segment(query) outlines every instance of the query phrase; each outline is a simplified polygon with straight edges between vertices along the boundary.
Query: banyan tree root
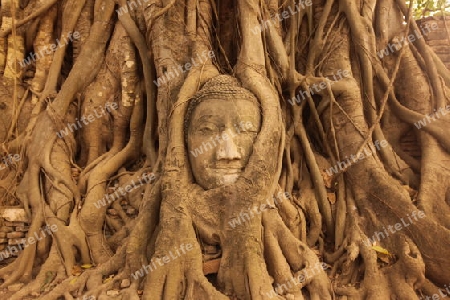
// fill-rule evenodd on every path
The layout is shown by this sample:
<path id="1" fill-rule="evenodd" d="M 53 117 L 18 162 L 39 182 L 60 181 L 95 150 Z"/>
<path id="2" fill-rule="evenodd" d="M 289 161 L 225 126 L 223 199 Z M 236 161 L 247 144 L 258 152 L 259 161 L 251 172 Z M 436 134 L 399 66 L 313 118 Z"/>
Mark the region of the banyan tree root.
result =
<path id="1" fill-rule="evenodd" d="M 242 299 L 291 298 L 332 299 L 333 291 L 317 255 L 334 246 L 337 252 L 325 256 L 336 278 L 334 287 L 340 298 L 373 299 L 413 299 L 418 289 L 433 291 L 429 279 L 441 286 L 449 281 L 447 250 L 449 246 L 447 211 L 449 174 L 445 167 L 450 146 L 445 132 L 448 116 L 435 120 L 419 131 L 412 126 L 448 99 L 446 94 L 449 76 L 440 63 L 435 71 L 430 61 L 437 59 L 422 45 L 407 45 L 402 52 L 380 60 L 376 53 L 406 30 L 402 26 L 405 7 L 398 8 L 394 1 L 381 0 L 356 4 L 350 1 L 313 1 L 313 5 L 257 34 L 251 31 L 280 7 L 278 1 L 239 0 L 233 10 L 216 1 L 150 1 L 142 10 L 143 16 L 133 13 L 139 26 L 130 26 L 131 17 L 124 22 L 130 35 L 136 35 L 136 28 L 147 26 L 146 38 L 160 76 L 190 56 L 203 51 L 220 49 L 216 64 L 238 62 L 234 70 L 242 85 L 257 95 L 262 104 L 264 122 L 261 135 L 245 174 L 234 186 L 211 191 L 199 190 L 192 182 L 186 160 L 182 126 L 187 102 L 204 82 L 220 73 L 210 60 L 191 70 L 180 92 L 185 74 L 149 92 L 150 76 L 144 76 L 149 109 L 134 108 L 148 114 L 145 123 L 142 116 L 131 118 L 131 107 L 123 104 L 145 99 L 137 59 L 127 35 L 116 23 L 116 34 L 120 29 L 128 57 L 119 57 L 120 69 L 105 51 L 122 47 L 110 35 L 113 25 L 114 2 L 109 0 L 88 1 L 83 9 L 83 1 L 66 1 L 62 35 L 75 28 L 79 14 L 90 16 L 83 27 L 84 42 L 76 45 L 76 63 L 66 79 L 59 72 L 65 53 L 59 50 L 49 78 L 44 75 L 49 66 L 38 66 L 34 81 L 39 92 L 46 81 L 46 95 L 55 91 L 61 78 L 62 87 L 56 98 L 40 99 L 37 119 L 15 143 L 23 141 L 28 153 L 27 167 L 20 195 L 27 210 L 31 210 L 32 223 L 28 236 L 38 232 L 44 224 L 59 226 L 60 232 L 26 249 L 15 262 L 0 271 L 4 287 L 19 281 L 30 283 L 11 299 L 20 299 L 44 288 L 42 299 L 70 298 L 84 295 L 104 297 L 106 290 L 145 266 L 154 268 L 148 275 L 133 277 L 131 286 L 122 292 L 125 299 L 138 299 L 138 291 L 144 288 L 144 299 L 227 299 L 234 296 Z M 122 215 L 126 229 L 106 216 L 106 207 L 94 213 L 89 211 L 99 196 L 103 197 L 107 184 L 116 173 L 137 160 L 144 127 L 154 147 L 157 136 L 153 126 L 158 123 L 159 160 L 156 166 L 153 148 L 147 160 L 163 175 L 155 185 L 146 189 L 138 220 L 134 223 Z M 91 131 L 56 141 L 53 130 L 59 132 L 81 106 L 83 114 L 116 97 L 122 100 L 122 108 L 113 117 L 118 136 L 112 143 L 103 133 L 98 136 Z M 366 143 L 384 136 L 394 145 L 349 167 L 336 176 L 323 180 L 318 157 L 325 155 L 334 163 L 357 153 Z M 278 97 L 289 90 L 291 97 L 339 71 L 348 70 L 350 75 L 306 100 L 309 107 L 286 103 Z M 402 134 L 386 134 L 387 116 L 394 118 L 404 132 L 414 128 L 423 158 L 407 157 L 396 139 Z M 423 209 L 426 216 L 393 236 L 371 244 L 366 243 L 367 237 L 418 209 Z M 221 245 L 222 255 L 216 282 L 210 283 L 203 274 L 202 243 Z M 70 173 L 79 139 L 84 140 L 82 165 L 87 164 L 76 187 Z M 229 221 L 254 205 L 262 205 L 266 210 L 237 228 L 230 228 Z M 71 275 L 72 266 L 89 260 L 92 249 L 95 261 L 104 263 L 78 276 Z M 277 193 L 278 181 L 292 196 L 292 203 L 263 203 Z M 7 65 L 25 53 L 20 49 L 9 49 L 0 48 L 0 70 L 8 54 Z M 97 245 L 109 241 L 116 245 L 121 236 L 124 243 L 110 259 Z M 382 264 L 373 245 L 385 248 L 390 254 L 389 263 Z M 53 1 L 37 1 L 43 8 L 17 24 L 27 22 L 52 6 Z M 164 259 L 170 252 L 183 254 L 164 266 L 153 264 Z M 224 10 L 239 21 L 223 25 L 221 14 Z M 102 228 L 110 227 L 117 234 L 109 240 L 103 239 Z M 108 92 L 96 97 L 103 79 L 110 81 Z M 10 1 L 2 1 L 2 17 L 10 15 Z M 42 20 L 42 32 L 54 21 L 50 13 Z M 33 282 L 33 265 L 45 261 Z M 172 43 L 186 34 L 186 44 Z M 397 22 L 388 22 L 388 16 L 399 16 Z M 138 36 L 139 49 L 142 58 L 142 36 Z M 286 1 L 280 6 L 295 5 L 296 1 Z M 153 72 L 153 66 L 146 65 L 145 73 Z M 231 39 L 222 48 L 222 37 Z M 34 43 L 37 49 L 45 43 L 39 40 Z M 127 240 L 128 230 L 135 224 L 135 228 Z M 76 12 L 66 19 L 71 7 Z M 76 219 L 81 206 L 81 223 Z M 416 27 L 407 19 L 411 31 Z M 72 105 L 78 99 L 83 106 Z M 411 191 L 418 190 L 417 200 Z M 381 34 L 376 41 L 373 32 Z"/>
<path id="2" fill-rule="evenodd" d="M 197 242 L 192 234 L 193 230 L 189 216 L 192 216 L 196 228 L 203 238 L 209 239 L 214 235 L 218 237 L 223 251 L 218 276 L 218 287 L 225 295 L 238 297 L 240 299 L 264 299 L 271 296 L 273 292 L 272 279 L 266 267 L 265 257 L 273 258 L 272 275 L 280 282 L 292 276 L 291 268 L 296 272 L 317 262 L 317 257 L 294 237 L 277 214 L 279 223 L 271 224 L 266 220 L 265 236 L 261 236 L 262 226 L 261 216 L 256 216 L 240 228 L 231 228 L 227 222 L 244 210 L 259 202 L 275 191 L 272 176 L 279 176 L 281 169 L 281 155 L 284 141 L 283 128 L 278 126 L 281 117 L 275 92 L 260 74 L 241 64 L 238 68 L 238 73 L 244 85 L 254 92 L 261 101 L 262 111 L 265 116 L 261 131 L 244 175 L 234 185 L 207 191 L 193 187 L 193 191 L 189 192 L 189 185 L 180 188 L 179 184 L 188 180 L 184 175 L 186 166 L 184 154 L 174 151 L 167 163 L 166 168 L 174 171 L 165 173 L 166 189 L 163 193 L 162 207 L 160 223 L 161 230 L 158 234 L 152 259 L 161 259 L 166 255 L 162 249 L 168 252 L 178 244 L 194 243 L 194 251 L 173 262 L 171 269 L 177 271 L 168 273 L 168 267 L 164 266 L 150 275 L 145 289 L 152 292 L 143 294 L 146 299 L 154 296 L 165 299 L 179 295 L 189 297 L 194 294 L 199 298 L 212 299 L 221 294 L 206 281 L 201 271 L 200 256 L 197 249 Z M 320 296 L 330 300 L 332 293 L 325 273 L 321 270 L 316 278 L 310 279 L 311 285 L 315 288 L 312 294 L 313 300 Z M 241 62 L 251 63 L 251 54 L 259 53 L 258 48 L 252 45 L 255 52 L 247 53 L 250 48 L 245 48 L 241 54 Z M 176 224 L 183 232 L 182 237 L 188 236 L 188 239 L 175 238 L 171 233 Z M 278 154 L 270 159 L 262 158 L 267 149 L 271 149 Z M 172 139 L 175 146 L 169 145 L 169 149 L 182 147 L 177 136 Z M 180 114 L 173 114 L 172 121 L 174 125 L 173 132 L 177 132 L 177 118 Z M 279 253 L 285 253 L 291 266 L 281 263 L 285 258 Z M 237 197 L 236 191 L 246 191 L 245 196 Z M 299 287 L 295 287 L 291 292 L 301 295 Z M 297 254 L 305 254 L 305 262 L 298 258 Z M 263 239 L 268 250 L 263 251 Z M 281 241 L 289 233 L 289 240 Z M 183 106 L 176 108 L 183 113 Z M 180 105 L 185 105 L 181 96 Z M 216 207 L 215 212 L 211 211 L 210 207 Z M 186 264 L 186 260 L 196 265 Z M 201 216 L 207 214 L 207 219 Z M 178 177 L 178 184 L 174 183 Z"/>

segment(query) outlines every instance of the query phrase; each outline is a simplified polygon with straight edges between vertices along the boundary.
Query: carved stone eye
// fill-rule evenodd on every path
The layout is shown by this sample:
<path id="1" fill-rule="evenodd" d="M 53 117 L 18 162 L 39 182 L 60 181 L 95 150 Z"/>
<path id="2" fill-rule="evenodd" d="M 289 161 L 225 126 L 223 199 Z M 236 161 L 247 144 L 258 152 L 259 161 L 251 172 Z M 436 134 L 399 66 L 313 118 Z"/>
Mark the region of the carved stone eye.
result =
<path id="1" fill-rule="evenodd" d="M 206 124 L 204 125 L 203 125 L 198 128 L 198 132 L 205 135 L 212 134 L 217 132 L 217 126 L 210 124 Z"/>

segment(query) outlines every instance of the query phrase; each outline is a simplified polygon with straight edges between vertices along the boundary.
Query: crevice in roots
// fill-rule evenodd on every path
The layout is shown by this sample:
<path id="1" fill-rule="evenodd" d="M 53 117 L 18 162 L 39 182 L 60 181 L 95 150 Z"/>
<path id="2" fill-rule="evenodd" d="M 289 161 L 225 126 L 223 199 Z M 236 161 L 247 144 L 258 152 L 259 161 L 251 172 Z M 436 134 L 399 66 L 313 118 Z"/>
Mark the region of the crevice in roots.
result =
<path id="1" fill-rule="evenodd" d="M 73 58 L 64 46 L 28 68 L 32 84 L 14 106 L 13 123 L 7 130 L 4 153 L 24 151 L 24 160 L 14 175 L 7 174 L 0 187 L 8 193 L 8 183 L 24 175 L 16 193 L 32 222 L 26 239 L 41 234 L 43 226 L 57 226 L 55 234 L 27 246 L 15 261 L 0 270 L 3 289 L 16 283 L 26 284 L 8 299 L 22 299 L 29 296 L 47 300 L 85 296 L 106 297 L 106 292 L 121 285 L 124 279 L 131 280 L 121 291 L 122 299 L 207 299 L 415 299 L 418 292 L 433 294 L 450 280 L 449 237 L 450 174 L 447 167 L 450 144 L 447 133 L 450 116 L 427 115 L 449 103 L 450 73 L 421 40 L 380 59 L 378 50 L 419 28 L 408 16 L 406 5 L 397 0 L 378 0 L 357 5 L 349 0 L 316 2 L 281 20 L 270 17 L 301 2 L 287 1 L 279 8 L 278 1 L 238 0 L 229 5 L 208 0 L 166 1 L 164 8 L 149 2 L 134 11 L 126 1 L 68 0 L 60 7 L 50 0 L 31 11 L 33 6 L 27 7 L 25 20 L 14 20 L 17 29 L 31 22 L 28 35 L 37 35 L 27 42 L 37 50 L 53 40 L 56 33 L 60 38 L 80 28 L 82 39 L 74 43 Z M 241 84 L 258 98 L 263 122 L 247 166 L 236 183 L 205 191 L 194 183 L 185 143 L 184 124 L 188 103 L 205 82 L 227 69 Z M 0 40 L 0 69 L 12 77 L 13 53 L 22 56 L 24 42 L 16 30 L 10 37 L 6 20 L 13 12 L 12 2 L 3 0 Z M 119 106 L 78 131 L 59 137 L 69 123 L 74 124 L 110 102 Z M 108 194 L 116 193 L 152 170 L 157 176 L 156 181 L 99 204 Z M 220 52 L 221 58 L 210 58 L 171 79 L 169 74 L 201 53 Z M 175 251 L 181 251 L 181 245 L 192 245 L 192 249 L 152 271 L 143 268 Z M 30 118 L 25 130 L 17 133 L 19 117 L 28 106 Z M 140 213 L 135 219 L 122 209 L 121 201 Z M 246 213 L 248 217 L 240 226 L 232 226 L 230 221 Z M 387 229 L 404 220 L 412 221 L 393 233 Z M 367 145 L 386 139 L 389 146 L 378 149 Z M 131 9 L 130 14 L 114 16 L 116 7 Z M 349 74 L 335 81 L 329 80 L 339 71 L 347 70 Z M 422 210 L 426 217 L 413 219 L 412 212 Z M 19 70 L 13 85 L 17 88 L 24 70 Z M 367 146 L 371 154 L 355 160 Z M 419 146 L 404 149 L 408 141 Z M 257 214 L 253 205 L 266 210 Z M 68 76 L 60 69 L 68 65 Z"/>

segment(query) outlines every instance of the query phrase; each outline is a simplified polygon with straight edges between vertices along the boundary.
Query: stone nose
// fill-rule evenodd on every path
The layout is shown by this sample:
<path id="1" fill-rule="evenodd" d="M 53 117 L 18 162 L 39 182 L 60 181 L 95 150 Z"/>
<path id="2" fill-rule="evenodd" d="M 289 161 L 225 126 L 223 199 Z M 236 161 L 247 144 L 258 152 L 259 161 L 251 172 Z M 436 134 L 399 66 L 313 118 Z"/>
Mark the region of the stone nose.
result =
<path id="1" fill-rule="evenodd" d="M 227 139 L 223 139 L 221 143 L 219 144 L 216 155 L 217 155 L 217 160 L 238 160 L 242 158 L 241 154 L 238 147 L 234 141 L 233 138 L 229 137 Z"/>

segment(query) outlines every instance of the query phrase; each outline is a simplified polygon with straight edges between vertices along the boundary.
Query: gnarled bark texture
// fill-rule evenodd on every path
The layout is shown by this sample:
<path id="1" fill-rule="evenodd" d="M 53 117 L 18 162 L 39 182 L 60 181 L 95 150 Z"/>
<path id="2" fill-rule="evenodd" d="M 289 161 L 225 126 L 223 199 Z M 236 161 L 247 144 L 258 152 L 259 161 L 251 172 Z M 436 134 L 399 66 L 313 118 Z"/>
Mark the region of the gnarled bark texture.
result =
<path id="1" fill-rule="evenodd" d="M 0 198 L 4 205 L 22 205 L 32 219 L 26 240 L 39 234 L 45 224 L 59 229 L 44 239 L 28 243 L 17 259 L 0 269 L 2 299 L 77 299 L 110 299 L 116 290 L 122 299 L 415 299 L 423 295 L 450 294 L 450 168 L 450 137 L 450 73 L 423 39 L 434 27 L 419 27 L 411 17 L 411 9 L 401 0 L 352 1 L 348 0 L 89 0 L 0 0 L 0 155 L 18 154 L 21 158 L 17 164 L 0 163 Z M 189 101 L 205 82 L 222 73 L 238 78 L 240 85 L 254 94 L 261 105 L 262 125 L 245 171 L 234 184 L 204 191 L 193 179 L 185 139 L 184 121 Z M 17 292 L 12 288 L 18 283 L 25 283 Z"/>

